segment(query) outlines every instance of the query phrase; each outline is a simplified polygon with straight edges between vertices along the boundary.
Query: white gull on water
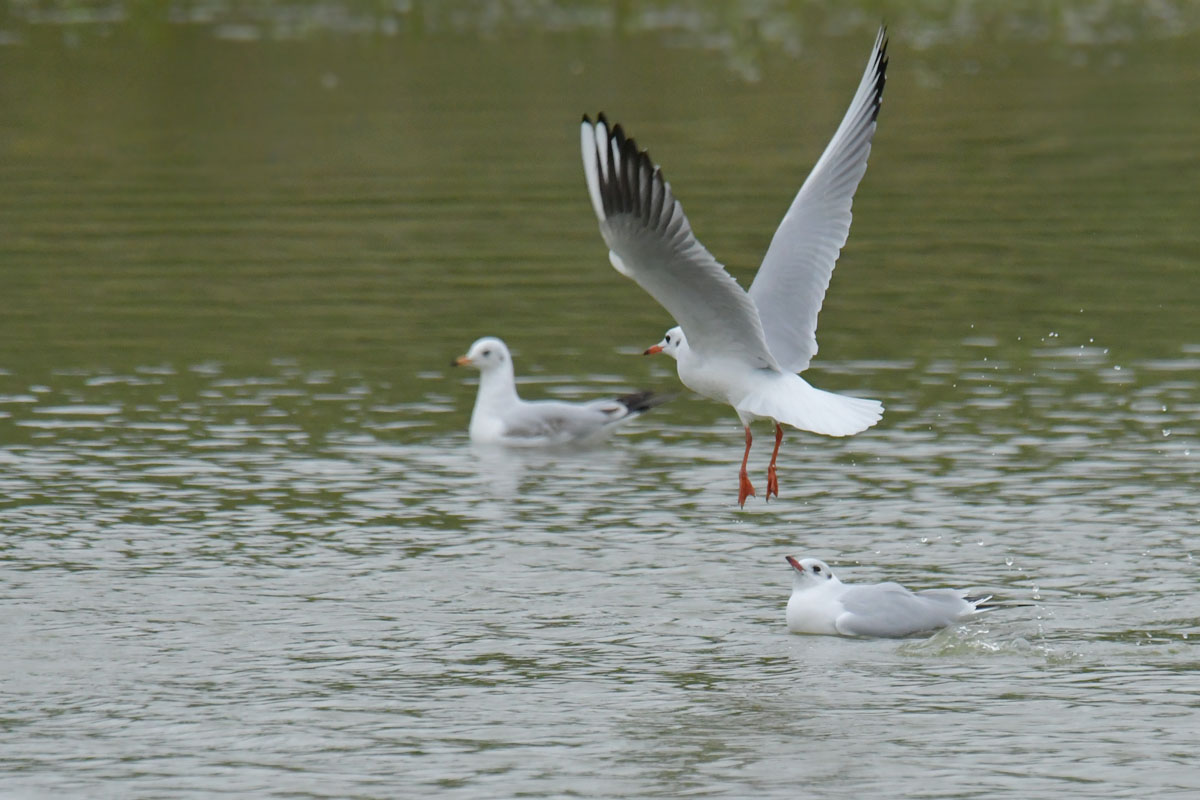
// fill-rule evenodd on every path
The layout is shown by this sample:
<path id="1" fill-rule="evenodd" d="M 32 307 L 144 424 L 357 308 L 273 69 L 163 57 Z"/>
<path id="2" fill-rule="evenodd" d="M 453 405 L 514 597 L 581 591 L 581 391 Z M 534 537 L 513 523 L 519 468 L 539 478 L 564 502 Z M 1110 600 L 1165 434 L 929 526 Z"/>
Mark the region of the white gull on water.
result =
<path id="1" fill-rule="evenodd" d="M 849 233 L 853 195 L 865 171 L 883 91 L 887 64 L 885 30 L 881 27 L 860 85 L 839 127 L 802 186 L 777 229 L 748 294 L 696 238 L 664 175 L 618 124 L 611 127 L 602 113 L 594 123 L 585 115 L 581 130 L 582 155 L 589 193 L 612 264 L 621 273 L 633 279 L 671 314 L 678 325 L 646 353 L 664 352 L 676 358 L 680 381 L 696 392 L 733 406 L 745 430 L 745 450 L 739 478 L 739 505 L 755 492 L 745 469 L 752 441 L 750 422 L 758 417 L 775 421 L 775 446 L 768 469 L 766 499 L 778 494 L 776 462 L 783 434 L 782 424 L 833 437 L 858 433 L 878 422 L 884 410 L 879 402 L 830 393 L 814 388 L 796 374 L 806 369 L 818 349 L 815 336 L 817 317 L 837 259 Z"/>
<path id="2" fill-rule="evenodd" d="M 793 589 L 786 610 L 787 626 L 792 633 L 877 637 L 900 637 L 931 631 L 970 619 L 1000 606 L 988 603 L 992 595 L 969 595 L 961 589 L 931 589 L 914 592 L 894 582 L 854 586 L 842 583 L 825 563 L 815 558 L 797 559 L 788 555 L 786 559 L 793 569 Z"/>
<path id="3" fill-rule="evenodd" d="M 611 399 L 577 403 L 551 400 L 525 401 L 518 396 L 511 354 L 503 341 L 495 337 L 483 337 L 473 343 L 467 353 L 451 362 L 453 366 L 470 366 L 480 370 L 480 381 L 468 432 L 472 441 L 483 444 L 498 444 L 516 447 L 550 447 L 559 445 L 591 443 L 604 437 L 622 424 L 670 398 L 648 392 L 638 392 Z"/>

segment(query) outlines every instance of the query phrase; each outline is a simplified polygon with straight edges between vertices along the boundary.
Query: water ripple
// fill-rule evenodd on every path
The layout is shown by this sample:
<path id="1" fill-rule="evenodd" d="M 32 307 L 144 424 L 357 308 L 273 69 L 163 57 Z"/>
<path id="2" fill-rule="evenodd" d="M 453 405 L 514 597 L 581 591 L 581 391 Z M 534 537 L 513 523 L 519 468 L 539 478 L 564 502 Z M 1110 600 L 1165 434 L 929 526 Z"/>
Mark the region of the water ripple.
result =
<path id="1" fill-rule="evenodd" d="M 581 453 L 507 452 L 471 447 L 461 430 L 464 412 L 448 400 L 395 404 L 361 379 L 280 366 L 277 374 L 239 378 L 213 371 L 163 370 L 150 382 L 59 376 L 35 396 L 11 392 L 0 478 L 9 726 L 22 734 L 9 756 L 36 775 L 70 760 L 74 774 L 92 782 L 138 776 L 142 792 L 173 784 L 265 794 L 314 794 L 349 779 L 363 791 L 386 784 L 399 763 L 415 786 L 466 797 L 468 784 L 537 792 L 547 772 L 569 762 L 561 781 L 605 774 L 599 792 L 702 791 L 715 780 L 769 795 L 821 769 L 821 753 L 838 754 L 843 793 L 880 791 L 887 781 L 868 765 L 881 757 L 912 779 L 936 770 L 948 752 L 971 758 L 958 717 L 972 708 L 971 727 L 1009 755 L 974 775 L 981 785 L 999 787 L 1036 752 L 1030 787 L 1103 778 L 1113 796 L 1134 796 L 1132 773 L 1102 758 L 1152 734 L 1185 753 L 1196 713 L 1174 703 L 1200 632 L 1189 531 L 1197 517 L 1189 399 L 1195 387 L 1161 364 L 1101 393 L 1094 389 L 1107 367 L 1067 353 L 1042 355 L 1061 381 L 1032 384 L 1019 364 L 927 364 L 843 363 L 835 372 L 889 388 L 889 415 L 877 430 L 845 441 L 789 435 L 781 461 L 782 500 L 738 510 L 733 502 L 740 438 L 734 421 L 686 398 L 602 448 Z M 1032 605 L 998 611 L 981 623 L 898 644 L 787 636 L 781 619 L 788 583 L 784 553 L 821 554 L 850 579 L 972 587 Z M 1160 757 L 1160 786 L 1193 787 L 1185 760 Z M 797 765 L 786 742 L 803 740 L 811 758 Z M 931 401 L 926 386 L 957 389 Z"/>

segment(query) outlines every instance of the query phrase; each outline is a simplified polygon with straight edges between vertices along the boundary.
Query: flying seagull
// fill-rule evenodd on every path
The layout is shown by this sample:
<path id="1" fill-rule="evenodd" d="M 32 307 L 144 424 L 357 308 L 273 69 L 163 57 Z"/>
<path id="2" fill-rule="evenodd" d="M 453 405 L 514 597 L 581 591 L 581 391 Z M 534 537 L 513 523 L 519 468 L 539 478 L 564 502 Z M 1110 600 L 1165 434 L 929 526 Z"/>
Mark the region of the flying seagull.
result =
<path id="1" fill-rule="evenodd" d="M 775 445 L 768 470 L 766 499 L 778 494 L 776 461 L 783 436 L 782 424 L 829 436 L 848 436 L 862 431 L 878 422 L 884 409 L 879 402 L 826 392 L 812 386 L 795 373 L 805 370 L 818 349 L 815 336 L 817 317 L 837 259 L 850 231 L 852 197 L 865 171 L 883 91 L 887 62 L 885 29 L 881 27 L 860 85 L 839 127 L 799 191 L 778 228 L 748 293 L 695 237 L 682 208 L 660 170 L 619 125 L 610 126 L 602 113 L 594 123 L 584 115 L 581 128 L 582 155 L 588 190 L 613 267 L 648 291 L 673 317 L 677 325 L 645 354 L 663 352 L 675 357 L 680 380 L 695 392 L 733 406 L 745 430 L 745 449 L 739 479 L 739 506 L 755 491 L 746 470 L 752 440 L 750 421 L 760 417 L 775 422 Z"/>

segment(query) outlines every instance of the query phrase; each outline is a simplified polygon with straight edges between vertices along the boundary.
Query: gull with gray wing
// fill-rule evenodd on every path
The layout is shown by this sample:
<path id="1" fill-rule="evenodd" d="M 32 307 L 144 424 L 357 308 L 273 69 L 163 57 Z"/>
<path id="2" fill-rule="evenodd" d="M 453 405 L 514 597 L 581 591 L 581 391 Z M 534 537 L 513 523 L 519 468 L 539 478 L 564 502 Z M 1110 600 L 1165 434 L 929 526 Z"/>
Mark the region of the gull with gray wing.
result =
<path id="1" fill-rule="evenodd" d="M 766 499 L 778 494 L 776 462 L 783 435 L 782 424 L 836 438 L 861 432 L 881 419 L 881 403 L 818 390 L 795 373 L 805 370 L 816 353 L 817 317 L 839 253 L 849 233 L 853 195 L 865 171 L 882 97 L 887 63 L 885 30 L 881 28 L 859 87 L 839 127 L 795 197 L 776 232 L 748 293 L 695 237 L 679 202 L 659 169 L 618 124 L 611 127 L 602 113 L 594 123 L 585 116 L 580 130 L 587 189 L 615 270 L 635 281 L 670 313 L 678 325 L 645 353 L 665 353 L 675 357 L 680 380 L 697 393 L 733 406 L 745 430 L 745 449 L 739 479 L 739 505 L 756 492 L 746 473 L 752 438 L 749 422 L 760 417 L 775 422 L 775 446 L 768 469 Z"/>
<path id="2" fill-rule="evenodd" d="M 902 637 L 943 628 L 955 623 L 968 620 L 1000 606 L 988 603 L 992 595 L 969 595 L 964 591 L 952 589 L 931 589 L 914 592 L 894 582 L 853 586 L 842 583 L 824 562 L 814 558 L 797 559 L 788 555 L 786 559 L 793 569 L 793 589 L 786 610 L 786 619 L 789 630 L 794 633 L 873 637 Z"/>
<path id="3" fill-rule="evenodd" d="M 483 337 L 474 342 L 466 354 L 455 359 L 451 366 L 470 366 L 480 370 L 480 381 L 468 433 L 473 442 L 518 447 L 545 447 L 594 443 L 642 413 L 670 399 L 647 391 L 628 394 L 612 399 L 578 403 L 552 400 L 524 401 L 517 394 L 512 357 L 506 344 L 496 337 Z"/>

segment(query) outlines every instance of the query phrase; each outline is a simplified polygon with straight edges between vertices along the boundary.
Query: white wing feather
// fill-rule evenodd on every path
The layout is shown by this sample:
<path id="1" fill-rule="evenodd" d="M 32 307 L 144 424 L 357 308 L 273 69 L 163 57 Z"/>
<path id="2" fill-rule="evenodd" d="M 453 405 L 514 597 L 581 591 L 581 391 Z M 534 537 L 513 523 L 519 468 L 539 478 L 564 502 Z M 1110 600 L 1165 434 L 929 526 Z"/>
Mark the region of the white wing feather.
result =
<path id="1" fill-rule="evenodd" d="M 838 129 L 803 184 L 777 230 L 748 293 L 756 305 L 771 354 L 784 369 L 797 373 L 806 369 L 818 349 L 816 338 L 817 318 L 838 257 L 848 235 L 852 217 L 851 209 L 854 192 L 865 172 L 883 92 L 887 62 L 885 28 L 881 27 L 860 85 Z"/>

